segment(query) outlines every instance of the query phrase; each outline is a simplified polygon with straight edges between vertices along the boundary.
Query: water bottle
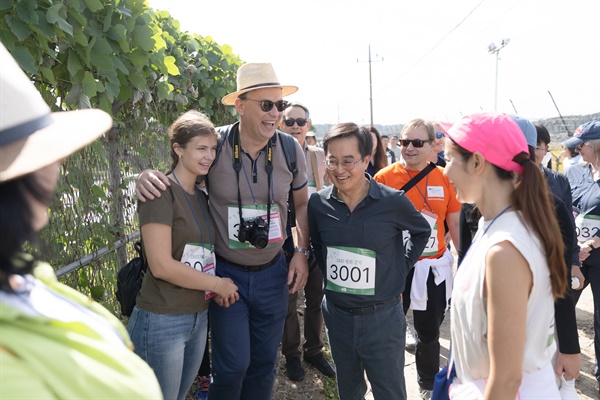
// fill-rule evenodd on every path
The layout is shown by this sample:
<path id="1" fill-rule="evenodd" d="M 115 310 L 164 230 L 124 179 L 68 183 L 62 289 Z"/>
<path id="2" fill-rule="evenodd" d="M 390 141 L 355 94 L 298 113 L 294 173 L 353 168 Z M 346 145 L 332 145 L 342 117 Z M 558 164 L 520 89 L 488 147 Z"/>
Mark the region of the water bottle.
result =
<path id="1" fill-rule="evenodd" d="M 579 400 L 580 398 L 575 388 L 575 379 L 570 380 L 566 380 L 563 375 L 561 378 L 561 386 L 559 391 L 561 396 L 561 400 Z"/>

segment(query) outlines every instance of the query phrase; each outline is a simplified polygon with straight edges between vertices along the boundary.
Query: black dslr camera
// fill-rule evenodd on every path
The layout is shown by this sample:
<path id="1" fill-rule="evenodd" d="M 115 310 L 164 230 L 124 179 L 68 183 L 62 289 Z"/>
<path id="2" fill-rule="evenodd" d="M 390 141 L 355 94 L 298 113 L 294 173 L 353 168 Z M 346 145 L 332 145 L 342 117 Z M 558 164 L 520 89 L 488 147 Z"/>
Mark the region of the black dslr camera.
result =
<path id="1" fill-rule="evenodd" d="M 262 217 L 257 217 L 252 220 L 244 220 L 239 224 L 238 239 L 241 242 L 248 242 L 255 247 L 261 249 L 266 247 L 268 243 L 269 226 Z"/>

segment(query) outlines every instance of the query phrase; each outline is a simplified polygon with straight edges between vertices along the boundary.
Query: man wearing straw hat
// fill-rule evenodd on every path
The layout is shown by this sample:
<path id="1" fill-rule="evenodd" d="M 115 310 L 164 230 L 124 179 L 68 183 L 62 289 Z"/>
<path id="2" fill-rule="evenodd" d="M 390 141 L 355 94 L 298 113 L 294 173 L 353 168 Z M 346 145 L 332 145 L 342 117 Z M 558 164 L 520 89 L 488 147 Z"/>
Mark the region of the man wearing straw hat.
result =
<path id="1" fill-rule="evenodd" d="M 283 148 L 284 134 L 275 130 L 288 103 L 282 98 L 297 91 L 298 87 L 281 85 L 271 65 L 264 63 L 246 63 L 237 70 L 237 90 L 221 99 L 223 104 L 234 106 L 240 117 L 239 121 L 231 125 L 218 128 L 223 136 L 223 142 L 218 155 L 208 175 L 207 187 L 210 197 L 211 211 L 217 226 L 215 249 L 217 256 L 217 275 L 232 278 L 239 288 L 239 300 L 218 298 L 210 304 L 209 313 L 212 346 L 213 378 L 209 393 L 210 399 L 270 399 L 273 386 L 278 347 L 281 340 L 288 301 L 288 293 L 294 293 L 305 286 L 308 273 L 307 260 L 309 244 L 307 217 L 307 197 L 306 166 L 302 149 L 296 141 L 293 145 L 296 153 L 297 173 L 293 174 L 288 167 Z M 298 245 L 287 270 L 282 246 L 286 238 L 285 228 L 288 214 L 288 194 L 293 189 Z M 139 200 L 152 199 L 165 189 L 169 181 L 158 171 L 144 171 L 138 179 L 137 188 Z"/>

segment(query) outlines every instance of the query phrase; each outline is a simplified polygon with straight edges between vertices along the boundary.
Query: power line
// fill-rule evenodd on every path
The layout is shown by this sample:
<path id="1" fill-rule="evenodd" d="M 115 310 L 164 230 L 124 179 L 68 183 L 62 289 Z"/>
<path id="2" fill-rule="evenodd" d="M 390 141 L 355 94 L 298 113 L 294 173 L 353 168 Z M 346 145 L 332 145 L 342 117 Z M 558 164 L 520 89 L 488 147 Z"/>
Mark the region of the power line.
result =
<path id="1" fill-rule="evenodd" d="M 422 61 L 438 47 L 449 35 L 459 27 L 485 2 L 485 0 L 483 0 L 475 6 L 457 25 L 446 33 L 439 41 L 418 60 L 400 75 L 399 75 L 397 79 L 391 82 L 388 86 L 390 89 L 396 82 L 402 78 Z"/>

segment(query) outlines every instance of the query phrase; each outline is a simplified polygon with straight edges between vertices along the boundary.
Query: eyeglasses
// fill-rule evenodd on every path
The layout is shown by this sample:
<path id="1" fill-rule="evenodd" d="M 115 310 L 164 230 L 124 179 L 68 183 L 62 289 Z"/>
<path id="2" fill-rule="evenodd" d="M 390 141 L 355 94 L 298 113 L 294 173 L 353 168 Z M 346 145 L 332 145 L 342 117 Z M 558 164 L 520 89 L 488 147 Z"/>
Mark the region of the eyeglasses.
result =
<path id="1" fill-rule="evenodd" d="M 290 118 L 288 119 L 284 119 L 283 121 L 287 127 L 292 127 L 296 122 L 298 126 L 301 127 L 305 126 L 308 121 L 308 120 L 303 118 L 299 118 L 293 119 L 295 118 Z"/>
<path id="2" fill-rule="evenodd" d="M 413 147 L 417 148 L 421 148 L 423 147 L 425 143 L 427 143 L 431 142 L 431 140 L 427 140 L 415 139 L 411 140 L 407 139 L 400 139 L 399 141 L 402 147 L 408 147 L 408 145 L 412 143 Z"/>
<path id="3" fill-rule="evenodd" d="M 436 138 L 439 139 L 440 139 L 446 136 L 443 132 L 436 132 Z"/>
<path id="4" fill-rule="evenodd" d="M 585 142 L 576 146 L 576 149 L 580 151 L 581 149 L 582 151 L 583 146 L 590 145 L 589 142 Z"/>
<path id="5" fill-rule="evenodd" d="M 259 102 L 261 107 L 262 111 L 267 112 L 271 111 L 274 105 L 275 107 L 276 105 L 278 112 L 282 112 L 288 107 L 289 103 L 285 100 L 281 100 L 274 102 L 270 100 L 258 100 L 245 98 L 241 100 L 247 100 Z"/>
<path id="6" fill-rule="evenodd" d="M 340 164 L 344 170 L 349 171 L 353 169 L 355 165 L 356 164 L 364 160 L 361 159 L 356 161 L 347 159 L 341 162 L 335 161 L 337 160 L 326 159 L 325 162 L 326 168 L 330 170 L 336 170 Z"/>

